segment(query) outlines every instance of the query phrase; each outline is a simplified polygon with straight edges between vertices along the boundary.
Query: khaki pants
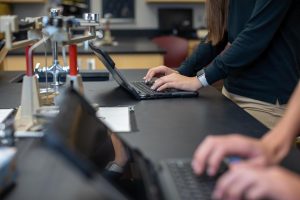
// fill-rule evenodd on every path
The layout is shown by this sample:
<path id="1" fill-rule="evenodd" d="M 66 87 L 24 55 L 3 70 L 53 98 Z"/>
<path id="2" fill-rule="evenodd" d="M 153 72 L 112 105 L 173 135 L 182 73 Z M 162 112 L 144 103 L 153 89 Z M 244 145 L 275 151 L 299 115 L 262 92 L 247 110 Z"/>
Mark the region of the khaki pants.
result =
<path id="1" fill-rule="evenodd" d="M 277 100 L 277 104 L 271 104 L 266 102 L 260 101 L 245 97 L 230 93 L 223 87 L 222 91 L 223 95 L 230 99 L 231 100 L 259 121 L 269 128 L 273 128 L 278 121 L 283 115 L 286 109 L 286 104 L 284 105 L 280 105 Z"/>

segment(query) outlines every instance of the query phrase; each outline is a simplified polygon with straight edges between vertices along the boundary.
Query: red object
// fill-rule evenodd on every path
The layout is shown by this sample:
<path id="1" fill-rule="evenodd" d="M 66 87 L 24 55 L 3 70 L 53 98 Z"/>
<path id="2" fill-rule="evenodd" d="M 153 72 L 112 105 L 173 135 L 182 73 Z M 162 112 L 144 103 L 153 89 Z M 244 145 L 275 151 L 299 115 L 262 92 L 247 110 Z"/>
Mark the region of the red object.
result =
<path id="1" fill-rule="evenodd" d="M 69 71 L 71 76 L 76 76 L 78 74 L 77 63 L 77 45 L 72 44 L 70 45 L 69 46 L 69 59 L 70 69 Z"/>
<path id="2" fill-rule="evenodd" d="M 26 75 L 29 76 L 33 76 L 33 58 L 32 54 L 30 57 L 29 52 L 29 50 L 31 46 L 27 46 L 25 49 L 26 61 Z"/>
<path id="3" fill-rule="evenodd" d="M 180 37 L 169 35 L 171 36 L 161 36 L 153 38 L 152 41 L 160 47 L 166 51 L 166 53 L 164 56 L 164 64 L 168 67 L 175 68 L 179 67 L 181 63 L 185 60 L 188 55 L 188 40 Z"/>

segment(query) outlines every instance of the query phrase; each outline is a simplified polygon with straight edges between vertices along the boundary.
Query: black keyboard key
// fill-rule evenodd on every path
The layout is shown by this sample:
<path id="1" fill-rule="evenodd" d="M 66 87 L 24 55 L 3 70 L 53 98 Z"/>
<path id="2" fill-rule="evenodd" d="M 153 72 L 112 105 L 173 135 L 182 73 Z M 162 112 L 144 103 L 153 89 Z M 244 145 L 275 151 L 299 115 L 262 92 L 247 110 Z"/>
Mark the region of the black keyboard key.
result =
<path id="1" fill-rule="evenodd" d="M 177 161 L 169 161 L 168 160 L 167 165 L 175 181 L 175 183 L 180 194 L 182 199 L 211 199 L 211 195 L 216 182 L 218 176 L 212 177 L 210 177 L 206 175 L 200 176 L 196 176 L 193 171 L 191 166 L 190 161 L 185 160 L 187 161 L 175 160 Z"/>
<path id="2" fill-rule="evenodd" d="M 161 91 L 156 91 L 151 89 L 151 87 L 153 83 L 154 82 L 147 82 L 149 83 L 141 82 L 132 82 L 132 85 L 143 92 L 147 94 L 152 94 L 150 95 L 159 94 L 169 93 L 174 92 L 179 90 L 173 89 L 168 89 Z"/>

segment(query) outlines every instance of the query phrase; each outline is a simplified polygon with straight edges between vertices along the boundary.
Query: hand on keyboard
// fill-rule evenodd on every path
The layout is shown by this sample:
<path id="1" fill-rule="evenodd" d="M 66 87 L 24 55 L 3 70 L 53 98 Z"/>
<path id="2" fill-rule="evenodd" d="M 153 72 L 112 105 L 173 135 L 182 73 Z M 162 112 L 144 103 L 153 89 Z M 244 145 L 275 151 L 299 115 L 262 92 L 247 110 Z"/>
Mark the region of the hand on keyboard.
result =
<path id="1" fill-rule="evenodd" d="M 150 86 L 150 87 L 154 84 L 155 80 L 151 79 L 150 81 L 145 81 L 146 85 Z"/>

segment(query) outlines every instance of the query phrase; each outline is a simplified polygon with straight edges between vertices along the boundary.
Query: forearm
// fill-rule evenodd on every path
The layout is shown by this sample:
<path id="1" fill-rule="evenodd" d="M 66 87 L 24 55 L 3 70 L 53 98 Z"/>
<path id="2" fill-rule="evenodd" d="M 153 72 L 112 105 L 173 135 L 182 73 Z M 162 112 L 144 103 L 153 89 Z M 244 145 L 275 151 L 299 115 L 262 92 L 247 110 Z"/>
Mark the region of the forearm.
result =
<path id="1" fill-rule="evenodd" d="M 269 187 L 268 194 L 267 196 L 271 199 L 291 199 L 289 200 L 295 199 L 299 199 L 300 195 L 300 176 L 297 174 L 282 168 L 276 167 L 272 168 L 269 168 L 267 172 L 266 173 L 268 177 L 269 175 Z"/>
<path id="2" fill-rule="evenodd" d="M 288 104 L 286 112 L 283 117 L 275 127 L 267 134 L 263 137 L 263 142 L 268 143 L 272 143 L 274 146 L 274 151 L 278 151 L 279 156 L 282 156 L 279 154 L 286 154 L 289 149 L 291 146 L 296 136 L 299 134 L 300 130 L 300 83 L 299 83 L 292 96 Z"/>
<path id="3" fill-rule="evenodd" d="M 227 43 L 227 35 L 225 35 L 223 40 L 218 43 L 218 44 L 214 46 L 209 43 L 200 44 L 194 51 L 191 56 L 186 59 L 181 65 L 178 69 L 178 72 L 183 75 L 188 76 L 195 76 L 197 72 L 207 65 L 221 52 L 222 52 L 225 47 Z"/>
<path id="4" fill-rule="evenodd" d="M 181 65 L 178 69 L 178 72 L 183 75 L 186 76 L 194 76 L 196 73 L 198 68 L 200 68 L 200 69 L 204 66 L 209 63 L 212 56 L 212 49 L 213 47 L 209 44 L 200 44 L 193 52 Z"/>

